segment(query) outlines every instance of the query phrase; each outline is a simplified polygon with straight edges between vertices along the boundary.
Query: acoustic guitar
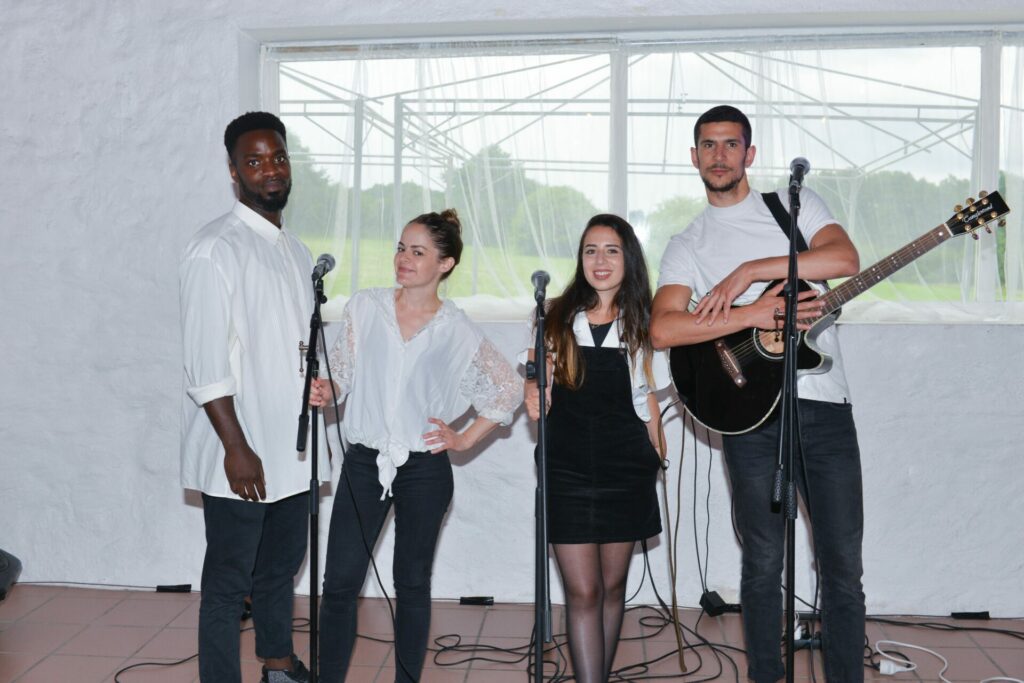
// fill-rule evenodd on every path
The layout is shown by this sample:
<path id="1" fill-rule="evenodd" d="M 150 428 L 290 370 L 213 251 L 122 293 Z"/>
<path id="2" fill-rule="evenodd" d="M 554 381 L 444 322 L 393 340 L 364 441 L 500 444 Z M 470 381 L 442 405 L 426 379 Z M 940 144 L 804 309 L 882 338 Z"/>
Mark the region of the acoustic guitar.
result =
<path id="1" fill-rule="evenodd" d="M 723 434 L 741 434 L 755 429 L 771 417 L 778 403 L 783 382 L 783 354 L 785 342 L 777 331 L 752 328 L 700 343 L 671 348 L 670 363 L 673 381 L 682 403 L 695 420 L 710 429 Z M 1010 210 L 998 192 L 990 193 L 981 192 L 977 200 L 968 197 L 965 207 L 958 205 L 949 219 L 873 265 L 816 298 L 824 303 L 820 318 L 800 321 L 812 325 L 808 330 L 800 332 L 797 359 L 798 374 L 826 373 L 832 366 L 832 358 L 817 347 L 814 340 L 834 322 L 842 305 L 949 239 L 966 233 L 978 240 L 978 230 L 982 228 L 991 233 L 990 223 L 997 220 L 1000 227 L 1006 225 L 1002 218 Z M 811 287 L 806 282 L 800 281 L 801 291 Z"/>

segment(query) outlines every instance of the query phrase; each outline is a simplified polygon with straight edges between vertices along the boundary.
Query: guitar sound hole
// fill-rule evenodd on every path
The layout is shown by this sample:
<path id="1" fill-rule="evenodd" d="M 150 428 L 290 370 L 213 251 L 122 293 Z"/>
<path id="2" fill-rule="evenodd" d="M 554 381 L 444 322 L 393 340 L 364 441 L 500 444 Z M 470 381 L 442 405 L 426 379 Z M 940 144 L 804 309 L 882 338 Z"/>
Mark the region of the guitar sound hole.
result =
<path id="1" fill-rule="evenodd" d="M 781 360 L 784 352 L 785 344 L 781 334 L 777 334 L 774 330 L 768 331 L 762 330 L 758 330 L 754 336 L 755 345 L 759 353 L 766 358 L 774 360 Z"/>

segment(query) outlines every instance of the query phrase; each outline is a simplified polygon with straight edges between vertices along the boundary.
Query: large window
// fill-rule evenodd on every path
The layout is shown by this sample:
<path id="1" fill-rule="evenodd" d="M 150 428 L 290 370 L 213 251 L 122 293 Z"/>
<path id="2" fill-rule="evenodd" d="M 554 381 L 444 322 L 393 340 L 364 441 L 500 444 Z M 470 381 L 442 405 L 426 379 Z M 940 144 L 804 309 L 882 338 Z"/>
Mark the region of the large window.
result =
<path id="1" fill-rule="evenodd" d="M 389 285 L 395 238 L 404 223 L 421 212 L 455 206 L 463 218 L 466 251 L 447 291 L 477 312 L 517 318 L 530 300 L 529 274 L 539 267 L 552 272 L 554 290 L 570 275 L 579 234 L 591 214 L 608 211 L 627 216 L 642 237 L 654 276 L 665 242 L 705 206 L 703 187 L 689 160 L 694 119 L 718 102 L 737 105 L 751 116 L 758 154 L 750 173 L 753 187 L 764 191 L 784 184 L 792 157 L 807 156 L 814 168 L 806 184 L 824 196 L 859 248 L 865 268 L 950 217 L 956 205 L 981 189 L 1000 190 L 1013 209 L 1006 229 L 942 245 L 870 291 L 846 311 L 849 319 L 1017 319 L 1024 296 L 1024 258 L 1019 231 L 1024 202 L 1022 183 L 1022 54 L 1021 39 L 990 33 L 966 35 L 830 36 L 815 41 L 753 38 L 727 44 L 579 40 L 401 46 L 269 47 L 264 51 L 264 106 L 279 111 L 288 126 L 296 184 L 287 220 L 316 253 L 332 251 L 341 263 L 329 284 L 332 294 L 348 294 L 358 287 Z"/>

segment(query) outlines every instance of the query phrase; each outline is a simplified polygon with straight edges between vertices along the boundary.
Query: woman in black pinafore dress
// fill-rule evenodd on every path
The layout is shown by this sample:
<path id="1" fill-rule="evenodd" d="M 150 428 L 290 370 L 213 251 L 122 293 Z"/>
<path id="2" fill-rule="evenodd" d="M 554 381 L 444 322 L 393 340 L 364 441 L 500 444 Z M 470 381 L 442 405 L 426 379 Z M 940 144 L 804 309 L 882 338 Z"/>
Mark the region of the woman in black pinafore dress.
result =
<path id="1" fill-rule="evenodd" d="M 653 352 L 649 338 L 650 286 L 642 249 L 630 224 L 618 216 L 603 214 L 591 218 L 581 238 L 575 276 L 561 296 L 547 302 L 546 339 L 553 374 L 548 405 L 548 531 L 565 588 L 570 649 L 575 679 L 580 683 L 600 683 L 607 681 L 617 645 L 623 614 L 627 573 L 636 542 L 661 533 L 655 482 L 661 459 L 655 445 L 660 428 L 658 406 L 651 392 Z M 532 419 L 540 415 L 536 382 L 527 382 L 526 405 Z"/>

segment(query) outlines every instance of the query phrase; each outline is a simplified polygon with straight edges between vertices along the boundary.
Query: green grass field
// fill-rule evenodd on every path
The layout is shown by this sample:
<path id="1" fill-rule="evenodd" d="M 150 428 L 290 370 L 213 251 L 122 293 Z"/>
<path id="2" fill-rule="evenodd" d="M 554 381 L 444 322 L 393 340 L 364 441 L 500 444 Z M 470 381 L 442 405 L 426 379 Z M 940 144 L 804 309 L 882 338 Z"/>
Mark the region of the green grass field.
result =
<path id="1" fill-rule="evenodd" d="M 573 272 L 574 260 L 568 257 L 543 260 L 537 256 L 516 254 L 503 255 L 500 249 L 492 247 L 466 247 L 460 264 L 441 293 L 449 297 L 463 297 L 475 294 L 487 294 L 500 297 L 527 296 L 531 293 L 530 276 L 537 269 L 547 270 L 552 276 L 551 291 L 559 292 Z M 958 283 L 897 283 L 886 279 L 858 297 L 862 300 L 920 302 L 961 302 L 961 289 Z M 395 247 L 394 242 L 375 239 L 361 239 L 359 245 L 359 272 L 355 290 L 370 287 L 391 286 L 394 282 L 393 258 Z M 305 240 L 313 254 L 329 252 L 335 255 L 339 265 L 326 281 L 327 297 L 347 296 L 353 292 L 350 264 L 352 260 L 350 241 L 342 251 L 335 242 L 323 240 Z M 649 263 L 653 288 L 658 278 L 657 263 Z"/>

